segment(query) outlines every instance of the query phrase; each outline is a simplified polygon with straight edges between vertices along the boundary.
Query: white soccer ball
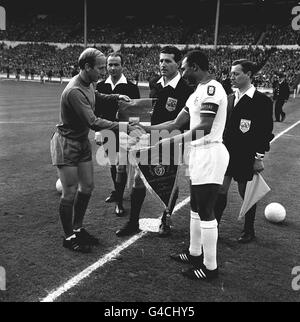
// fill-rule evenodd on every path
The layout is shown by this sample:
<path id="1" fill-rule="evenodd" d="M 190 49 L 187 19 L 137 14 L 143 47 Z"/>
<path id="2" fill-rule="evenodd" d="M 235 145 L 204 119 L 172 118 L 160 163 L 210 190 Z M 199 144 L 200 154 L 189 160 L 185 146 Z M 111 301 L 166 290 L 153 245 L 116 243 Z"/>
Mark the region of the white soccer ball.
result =
<path id="1" fill-rule="evenodd" d="M 281 222 L 285 219 L 286 215 L 286 211 L 284 207 L 279 203 L 274 202 L 267 205 L 264 212 L 266 219 L 270 221 L 271 222 L 277 223 Z"/>
<path id="2" fill-rule="evenodd" d="M 57 192 L 61 194 L 62 192 L 62 184 L 59 178 L 56 182 L 56 188 Z"/>

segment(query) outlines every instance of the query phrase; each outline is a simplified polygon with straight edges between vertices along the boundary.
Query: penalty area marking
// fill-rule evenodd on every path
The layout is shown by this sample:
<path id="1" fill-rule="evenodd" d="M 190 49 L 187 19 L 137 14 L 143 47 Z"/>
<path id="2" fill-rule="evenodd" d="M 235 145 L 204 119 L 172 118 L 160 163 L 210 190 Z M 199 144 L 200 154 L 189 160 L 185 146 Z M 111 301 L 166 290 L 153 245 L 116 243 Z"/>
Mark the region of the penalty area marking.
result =
<path id="1" fill-rule="evenodd" d="M 100 259 L 93 264 L 88 267 L 81 272 L 70 279 L 64 284 L 56 289 L 52 291 L 44 298 L 39 301 L 42 302 L 53 302 L 59 297 L 66 292 L 77 285 L 80 282 L 87 277 L 96 270 L 114 259 L 122 251 L 141 238 L 148 233 L 146 231 L 142 231 L 135 235 L 120 245 L 115 248 L 114 250 L 100 258 Z M 270 143 L 274 143 L 279 137 L 286 133 L 299 124 L 300 124 L 300 120 L 295 123 L 283 131 L 276 135 Z M 174 214 L 187 204 L 190 200 L 189 196 L 175 206 L 174 210 Z M 156 231 L 155 224 L 159 224 L 159 219 L 150 219 L 150 227 L 149 231 Z M 148 222 L 141 218 L 142 223 L 146 226 Z"/>

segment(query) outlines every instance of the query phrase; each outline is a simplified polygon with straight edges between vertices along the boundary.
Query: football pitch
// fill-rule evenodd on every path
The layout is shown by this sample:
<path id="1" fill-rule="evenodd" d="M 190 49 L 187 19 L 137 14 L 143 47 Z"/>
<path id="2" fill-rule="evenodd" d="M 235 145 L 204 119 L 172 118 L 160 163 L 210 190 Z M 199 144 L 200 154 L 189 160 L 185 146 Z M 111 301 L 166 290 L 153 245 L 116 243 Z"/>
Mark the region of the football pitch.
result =
<path id="1" fill-rule="evenodd" d="M 300 98 L 291 98 L 285 106 L 287 117 L 284 123 L 274 123 L 275 138 L 265 159 L 265 169 L 262 175 L 272 190 L 260 202 L 257 209 L 256 230 L 256 241 L 242 246 L 236 242 L 244 223 L 237 220 L 241 202 L 234 182 L 231 187 L 228 204 L 219 230 L 218 259 L 220 277 L 213 282 L 189 281 L 181 275 L 181 270 L 186 267 L 169 259 L 169 254 L 182 250 L 189 246 L 189 192 L 188 179 L 181 168 L 179 184 L 180 193 L 176 212 L 173 216 L 173 233 L 170 238 L 160 239 L 155 232 L 142 232 L 130 238 L 118 238 L 114 233 L 128 220 L 128 216 L 120 218 L 113 213 L 114 205 L 103 202 L 112 189 L 109 167 L 98 166 L 95 156 L 98 147 L 93 142 L 93 132 L 90 133 L 93 149 L 95 180 L 95 187 L 85 219 L 87 231 L 100 238 L 100 245 L 89 254 L 74 253 L 62 247 L 63 234 L 58 215 L 58 206 L 60 195 L 56 192 L 55 185 L 57 178 L 56 170 L 51 164 L 49 149 L 50 139 L 59 117 L 59 98 L 65 85 L 11 81 L 0 81 L 0 265 L 6 273 L 5 291 L 0 285 L 0 302 L 28 302 L 45 301 L 68 302 L 74 301 L 91 302 L 262 302 L 300 302 L 300 282 L 295 273 L 300 274 L 300 188 Z M 264 219 L 264 208 L 271 202 L 280 202 L 286 209 L 288 215 L 282 224 L 273 224 Z M 141 218 L 158 218 L 161 214 L 160 204 L 148 193 L 142 209 Z M 129 212 L 129 192 L 127 188 L 124 197 L 124 207 Z M 141 90 L 141 97 L 147 97 L 149 91 L 145 88 Z"/>

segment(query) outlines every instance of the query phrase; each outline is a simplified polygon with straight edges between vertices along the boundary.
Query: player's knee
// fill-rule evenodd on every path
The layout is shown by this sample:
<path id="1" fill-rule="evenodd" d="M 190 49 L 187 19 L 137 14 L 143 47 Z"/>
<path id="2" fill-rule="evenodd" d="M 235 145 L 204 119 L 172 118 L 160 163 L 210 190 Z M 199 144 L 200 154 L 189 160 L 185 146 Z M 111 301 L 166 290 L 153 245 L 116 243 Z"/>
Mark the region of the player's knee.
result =
<path id="1" fill-rule="evenodd" d="M 79 191 L 81 191 L 83 193 L 87 194 L 91 194 L 94 189 L 94 182 L 90 182 L 90 183 L 81 184 L 79 187 Z"/>
<path id="2" fill-rule="evenodd" d="M 63 198 L 67 200 L 72 201 L 76 198 L 75 197 L 77 190 L 77 185 L 66 185 L 68 186 L 63 186 L 62 197 Z"/>

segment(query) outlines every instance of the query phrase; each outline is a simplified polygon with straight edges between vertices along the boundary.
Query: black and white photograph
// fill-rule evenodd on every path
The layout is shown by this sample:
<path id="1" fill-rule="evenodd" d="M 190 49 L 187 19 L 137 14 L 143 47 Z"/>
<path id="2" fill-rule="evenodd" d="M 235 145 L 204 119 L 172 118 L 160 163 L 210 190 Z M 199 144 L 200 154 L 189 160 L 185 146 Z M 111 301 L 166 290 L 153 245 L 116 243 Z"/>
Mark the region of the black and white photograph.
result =
<path id="1" fill-rule="evenodd" d="M 300 302 L 300 2 L 296 0 L 203 0 L 173 1 L 25 0 L 0 0 L 0 302 L 99 302 L 98 317 L 115 319 L 180 318 L 188 320 L 200 318 L 203 302 Z"/>

